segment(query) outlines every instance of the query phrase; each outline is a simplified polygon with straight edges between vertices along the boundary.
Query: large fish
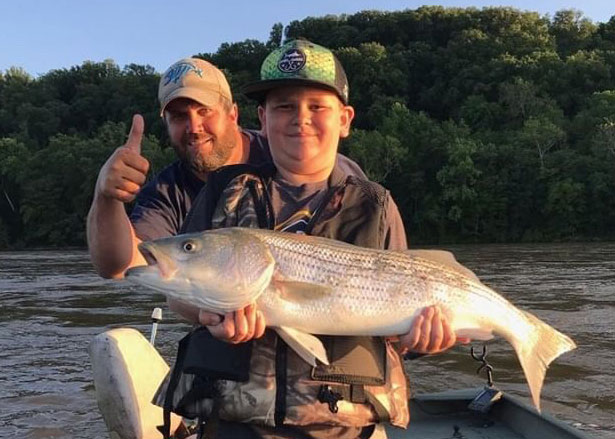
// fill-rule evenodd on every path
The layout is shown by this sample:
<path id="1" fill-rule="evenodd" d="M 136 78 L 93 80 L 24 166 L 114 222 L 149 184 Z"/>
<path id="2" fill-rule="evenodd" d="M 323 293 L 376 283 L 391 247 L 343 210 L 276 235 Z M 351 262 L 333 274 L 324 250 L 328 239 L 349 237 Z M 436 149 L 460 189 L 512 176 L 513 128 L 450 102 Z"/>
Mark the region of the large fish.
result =
<path id="1" fill-rule="evenodd" d="M 571 339 L 527 312 L 521 310 L 479 281 L 475 274 L 458 263 L 450 252 L 430 250 L 387 251 L 364 248 L 324 238 L 244 228 L 228 228 L 166 238 L 141 244 L 139 248 L 151 265 L 132 268 L 127 273 L 127 279 L 151 288 L 179 301 L 213 312 L 224 313 L 239 309 L 255 301 L 264 315 L 268 326 L 273 327 L 287 343 L 307 361 L 314 363 L 316 358 L 326 364 L 327 357 L 320 341 L 310 334 L 387 336 L 405 334 L 422 307 L 439 304 L 457 335 L 482 340 L 490 339 L 496 333 L 504 337 L 515 349 L 529 385 L 534 404 L 540 409 L 539 398 L 547 366 L 561 354 L 576 347 Z"/>

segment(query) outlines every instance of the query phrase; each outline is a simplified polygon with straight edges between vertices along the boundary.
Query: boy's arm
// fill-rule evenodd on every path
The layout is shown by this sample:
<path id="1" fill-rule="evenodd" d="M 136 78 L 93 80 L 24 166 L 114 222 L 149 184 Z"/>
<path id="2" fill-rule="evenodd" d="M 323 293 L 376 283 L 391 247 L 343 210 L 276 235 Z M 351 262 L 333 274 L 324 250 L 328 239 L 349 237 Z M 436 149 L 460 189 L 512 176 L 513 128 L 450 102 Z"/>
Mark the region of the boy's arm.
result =
<path id="1" fill-rule="evenodd" d="M 404 250 L 408 249 L 408 243 L 404 225 L 398 208 L 395 202 L 387 191 L 387 199 L 385 209 L 386 235 L 385 235 L 383 248 L 389 250 Z"/>

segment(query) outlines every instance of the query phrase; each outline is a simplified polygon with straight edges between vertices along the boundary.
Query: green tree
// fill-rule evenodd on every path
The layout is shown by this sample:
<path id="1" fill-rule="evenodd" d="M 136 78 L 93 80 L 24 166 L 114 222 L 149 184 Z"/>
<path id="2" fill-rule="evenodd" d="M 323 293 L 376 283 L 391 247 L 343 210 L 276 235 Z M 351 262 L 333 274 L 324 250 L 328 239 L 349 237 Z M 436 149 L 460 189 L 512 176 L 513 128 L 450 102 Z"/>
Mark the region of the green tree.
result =
<path id="1" fill-rule="evenodd" d="M 556 12 L 550 26 L 549 32 L 553 35 L 557 45 L 557 51 L 562 57 L 566 57 L 578 51 L 588 48 L 593 42 L 593 36 L 597 31 L 597 26 L 589 19 L 583 16 L 583 12 L 573 9 L 560 10 Z"/>
<path id="2" fill-rule="evenodd" d="M 437 179 L 442 187 L 442 198 L 447 207 L 447 218 L 454 223 L 462 223 L 462 234 L 467 232 L 464 228 L 463 219 L 469 222 L 472 218 L 476 218 L 478 213 L 476 209 L 477 193 L 475 188 L 477 180 L 481 173 L 476 167 L 472 157 L 477 149 L 476 143 L 470 139 L 464 138 L 453 138 L 448 145 L 447 151 L 448 155 L 447 163 L 437 172 Z M 473 233 L 478 233 L 476 226 Z"/>
<path id="3" fill-rule="evenodd" d="M 575 181 L 570 178 L 566 178 L 554 182 L 550 185 L 545 208 L 545 212 L 549 222 L 552 232 L 557 238 L 564 237 L 572 237 L 577 233 L 579 225 L 585 211 L 585 188 L 583 184 Z"/>
<path id="4" fill-rule="evenodd" d="M 267 49 L 270 50 L 276 49 L 282 45 L 283 35 L 283 30 L 284 28 L 282 23 L 275 23 L 272 27 L 269 38 L 266 44 Z"/>
<path id="5" fill-rule="evenodd" d="M 6 247 L 9 243 L 15 244 L 22 239 L 22 233 L 20 207 L 25 172 L 27 169 L 30 153 L 24 144 L 12 138 L 0 138 L 0 226 L 2 238 L 0 240 L 0 248 Z"/>
<path id="6" fill-rule="evenodd" d="M 595 138 L 595 142 L 599 147 L 603 148 L 610 153 L 610 155 L 615 159 L 615 120 L 608 118 L 604 118 L 604 122 L 598 125 L 598 132 Z"/>
<path id="7" fill-rule="evenodd" d="M 524 124 L 520 136 L 520 140 L 526 144 L 535 148 L 538 155 L 541 169 L 545 169 L 545 158 L 547 153 L 554 147 L 560 143 L 565 139 L 565 132 L 558 126 L 548 119 L 543 117 L 530 117 Z"/>
<path id="8" fill-rule="evenodd" d="M 357 129 L 353 131 L 352 136 L 344 143 L 344 151 L 353 159 L 359 163 L 366 174 L 372 180 L 378 182 L 383 183 L 391 173 L 399 170 L 406 152 L 401 146 L 401 142 L 395 137 L 388 135 L 384 135 L 377 131 L 366 131 Z"/>

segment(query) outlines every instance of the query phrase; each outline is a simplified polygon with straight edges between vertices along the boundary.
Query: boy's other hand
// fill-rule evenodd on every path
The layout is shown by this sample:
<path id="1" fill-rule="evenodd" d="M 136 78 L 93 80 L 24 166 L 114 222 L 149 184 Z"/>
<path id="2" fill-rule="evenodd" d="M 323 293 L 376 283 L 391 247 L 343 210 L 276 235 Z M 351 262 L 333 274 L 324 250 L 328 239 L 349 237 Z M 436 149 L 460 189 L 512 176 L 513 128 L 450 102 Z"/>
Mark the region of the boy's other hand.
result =
<path id="1" fill-rule="evenodd" d="M 470 340 L 466 338 L 457 338 L 446 317 L 438 306 L 429 306 L 422 309 L 420 314 L 415 318 L 409 332 L 399 337 L 401 343 L 402 353 L 409 351 L 422 354 L 434 354 L 442 352 L 450 348 L 456 343 L 469 343 Z"/>

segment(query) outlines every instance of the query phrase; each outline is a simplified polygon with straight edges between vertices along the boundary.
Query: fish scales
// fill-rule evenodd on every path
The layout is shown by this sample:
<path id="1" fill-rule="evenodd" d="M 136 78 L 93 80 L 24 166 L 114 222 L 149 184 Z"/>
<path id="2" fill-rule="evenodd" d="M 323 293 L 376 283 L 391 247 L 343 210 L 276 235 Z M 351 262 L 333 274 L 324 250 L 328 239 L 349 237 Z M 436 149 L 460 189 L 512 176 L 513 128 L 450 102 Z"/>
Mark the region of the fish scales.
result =
<path id="1" fill-rule="evenodd" d="M 285 310 L 284 323 L 297 317 L 317 319 L 319 323 L 310 325 L 312 333 L 330 333 L 335 330 L 347 334 L 372 334 L 376 331 L 381 335 L 392 335 L 408 329 L 417 311 L 427 305 L 438 304 L 448 309 L 451 301 L 467 296 L 456 291 L 467 291 L 469 282 L 465 279 L 460 279 L 459 274 L 451 270 L 445 270 L 445 277 L 432 275 L 438 269 L 442 275 L 442 266 L 417 258 L 410 259 L 404 252 L 373 251 L 339 243 L 324 247 L 318 243 L 284 239 L 276 234 L 258 234 L 271 249 L 278 270 L 285 279 L 335 287 L 335 294 L 311 303 Z M 478 298 L 469 300 L 474 303 L 488 301 L 492 296 L 487 289 L 473 285 Z M 499 305 L 505 306 L 509 303 L 503 299 Z M 338 309 L 348 310 L 347 314 Z M 383 316 L 388 319 L 383 323 Z M 348 316 L 353 316 L 349 322 Z"/>

